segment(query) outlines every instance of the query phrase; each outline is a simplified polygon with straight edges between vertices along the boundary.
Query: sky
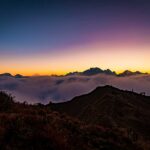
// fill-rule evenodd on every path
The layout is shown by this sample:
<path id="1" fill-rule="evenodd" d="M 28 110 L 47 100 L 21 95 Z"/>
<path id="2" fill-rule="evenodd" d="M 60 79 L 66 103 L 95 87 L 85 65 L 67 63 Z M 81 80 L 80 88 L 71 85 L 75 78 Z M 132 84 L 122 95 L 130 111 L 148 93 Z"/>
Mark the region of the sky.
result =
<path id="1" fill-rule="evenodd" d="M 64 74 L 71 71 L 82 71 L 91 67 L 99 67 L 106 70 L 108 68 L 119 73 L 127 69 L 133 71 L 137 70 L 150 73 L 150 1 L 148 0 L 60 0 L 0 0 L 0 73 L 9 72 L 13 74 L 36 75 Z"/>

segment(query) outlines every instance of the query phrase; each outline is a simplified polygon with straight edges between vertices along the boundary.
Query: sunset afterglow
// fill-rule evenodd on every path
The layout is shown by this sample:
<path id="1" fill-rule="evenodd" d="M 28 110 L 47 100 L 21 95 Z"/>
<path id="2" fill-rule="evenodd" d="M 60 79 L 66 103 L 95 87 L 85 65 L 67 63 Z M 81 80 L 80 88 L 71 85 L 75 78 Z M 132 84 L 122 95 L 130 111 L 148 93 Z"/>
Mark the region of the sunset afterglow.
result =
<path id="1" fill-rule="evenodd" d="M 35 4 L 28 1 L 20 2 L 16 1 L 12 3 L 3 2 L 0 6 L 1 14 L 1 20 L 2 24 L 0 30 L 0 73 L 9 72 L 13 74 L 36 75 L 66 74 L 67 72 L 78 71 L 82 71 L 91 67 L 99 67 L 106 70 L 108 68 L 119 73 L 125 70 L 148 72 L 150 73 L 150 65 L 149 61 L 150 55 L 150 15 L 149 2 L 145 3 L 141 1 L 133 2 L 124 2 L 116 1 L 102 2 L 96 1 L 90 4 L 90 1 L 84 2 L 73 2 L 65 1 L 58 3 L 46 1 L 45 3 L 39 2 Z M 31 4 L 29 8 L 29 3 Z"/>

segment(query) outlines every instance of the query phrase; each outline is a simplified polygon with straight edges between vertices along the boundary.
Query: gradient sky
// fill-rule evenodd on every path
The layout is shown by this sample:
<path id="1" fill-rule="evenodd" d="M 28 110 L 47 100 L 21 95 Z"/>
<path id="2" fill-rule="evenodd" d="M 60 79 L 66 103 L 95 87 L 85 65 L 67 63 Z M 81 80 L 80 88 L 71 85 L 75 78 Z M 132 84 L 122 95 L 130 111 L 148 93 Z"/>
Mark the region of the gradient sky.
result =
<path id="1" fill-rule="evenodd" d="M 150 0 L 60 0 L 62 1 L 54 0 L 0 0 L 0 73 L 7 72 L 14 74 L 18 73 L 26 75 L 31 75 L 38 74 L 42 75 L 49 74 L 63 74 L 72 71 L 81 71 L 89 68 L 90 67 L 99 67 L 103 69 L 108 68 L 115 71 L 120 72 L 127 69 L 134 70 L 132 71 L 139 70 L 145 72 L 150 72 Z"/>

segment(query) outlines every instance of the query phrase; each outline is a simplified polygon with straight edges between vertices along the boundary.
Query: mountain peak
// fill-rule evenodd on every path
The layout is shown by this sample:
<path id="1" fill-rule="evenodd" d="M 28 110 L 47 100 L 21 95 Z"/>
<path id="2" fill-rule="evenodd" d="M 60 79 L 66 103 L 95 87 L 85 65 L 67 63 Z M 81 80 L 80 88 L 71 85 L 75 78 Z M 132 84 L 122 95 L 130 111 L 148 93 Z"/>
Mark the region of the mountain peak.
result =
<path id="1" fill-rule="evenodd" d="M 98 91 L 96 92 L 100 91 L 104 91 L 107 92 L 111 90 L 113 90 L 120 91 L 120 90 L 110 85 L 106 85 L 104 86 L 98 86 L 96 89 L 91 92 L 92 93 Z"/>
<path id="2" fill-rule="evenodd" d="M 136 75 L 145 74 L 139 71 L 135 71 L 135 72 L 129 70 L 125 70 L 125 71 L 119 74 L 118 76 L 129 76 Z"/>
<path id="3" fill-rule="evenodd" d="M 143 137 L 149 137 L 150 139 L 149 131 L 150 121 L 149 123 L 150 113 L 150 97 L 142 95 L 143 94 L 137 94 L 133 92 L 121 90 L 116 88 L 109 85 L 107 85 L 102 87 L 98 87 L 90 93 L 76 97 L 73 99 L 71 101 L 57 104 L 52 104 L 52 109 L 56 110 L 62 113 L 62 112 L 78 118 L 83 121 L 87 123 L 100 125 L 104 125 L 106 127 L 113 127 L 130 128 L 135 130 L 137 134 Z"/>
<path id="4" fill-rule="evenodd" d="M 91 68 L 87 70 L 86 69 L 83 73 L 83 75 L 93 75 L 101 73 L 103 73 L 103 70 L 97 67 L 93 68 Z"/>
<path id="5" fill-rule="evenodd" d="M 13 77 L 18 78 L 22 78 L 24 76 L 20 74 L 17 74 Z"/>
<path id="6" fill-rule="evenodd" d="M 9 73 L 2 73 L 4 74 L 0 74 L 0 76 L 4 76 L 11 77 L 13 76 Z"/>
<path id="7" fill-rule="evenodd" d="M 90 76 L 100 74 L 114 75 L 116 75 L 116 73 L 115 72 L 110 70 L 110 69 L 103 70 L 100 68 L 96 67 L 92 67 L 82 72 L 76 72 L 78 71 L 68 73 L 67 75 L 81 75 Z"/>
<path id="8" fill-rule="evenodd" d="M 139 71 L 135 71 L 135 72 L 128 70 L 126 70 L 121 73 L 117 75 L 115 71 L 112 71 L 109 69 L 104 70 L 100 68 L 96 67 L 92 67 L 82 72 L 77 72 L 79 71 L 73 72 L 71 72 L 65 75 L 68 75 L 66 76 L 71 75 L 81 75 L 90 76 L 100 74 L 113 75 L 122 77 L 134 75 L 146 74 L 147 73 L 143 73 Z"/>

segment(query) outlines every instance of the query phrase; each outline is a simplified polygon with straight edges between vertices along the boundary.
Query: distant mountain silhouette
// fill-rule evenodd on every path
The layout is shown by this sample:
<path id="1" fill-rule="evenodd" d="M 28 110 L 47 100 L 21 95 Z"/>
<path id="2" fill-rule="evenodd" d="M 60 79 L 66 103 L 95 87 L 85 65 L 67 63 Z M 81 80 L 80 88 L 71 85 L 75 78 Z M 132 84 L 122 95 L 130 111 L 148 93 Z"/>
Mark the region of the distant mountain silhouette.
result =
<path id="1" fill-rule="evenodd" d="M 109 69 L 104 70 L 100 68 L 96 67 L 92 67 L 94 68 L 90 68 L 82 72 L 74 71 L 76 72 L 70 72 L 65 75 L 66 76 L 79 75 L 90 76 L 100 74 L 113 75 L 115 76 L 122 77 L 136 75 L 145 74 L 149 74 L 147 73 L 143 73 L 139 71 L 131 72 L 133 71 L 127 70 L 123 71 L 122 73 L 118 74 L 114 71 L 112 71 Z M 0 74 L 0 76 L 5 76 L 9 77 L 22 78 L 27 77 L 29 76 L 24 76 L 20 74 L 18 74 L 14 75 L 14 76 L 9 73 L 4 73 Z M 55 77 L 64 76 L 62 75 L 50 75 L 53 76 L 57 76 Z"/>
<path id="2" fill-rule="evenodd" d="M 23 78 L 24 76 L 20 74 L 17 74 L 13 77 L 18 78 Z"/>
<path id="3" fill-rule="evenodd" d="M 102 73 L 110 75 L 116 75 L 116 73 L 111 71 L 112 70 L 106 69 L 108 70 L 103 70 L 99 68 L 95 67 L 97 68 L 91 68 L 87 70 L 86 70 L 81 74 L 86 75 L 94 75 Z"/>
<path id="4" fill-rule="evenodd" d="M 82 72 L 73 72 L 66 74 L 69 75 L 82 75 L 89 76 L 98 74 L 102 74 L 103 72 L 103 74 L 112 75 L 116 75 L 116 73 L 108 69 L 104 70 L 101 69 L 97 67 L 93 68 L 91 68 L 86 70 Z"/>
<path id="5" fill-rule="evenodd" d="M 2 73 L 4 74 L 0 74 L 0 77 L 9 77 L 22 78 L 26 77 L 28 76 L 24 76 L 20 74 L 17 74 L 13 76 L 12 74 L 8 73 Z"/>
<path id="6" fill-rule="evenodd" d="M 13 77 L 10 73 L 2 73 L 4 74 L 0 74 L 0 76 L 2 76 Z"/>
<path id="7" fill-rule="evenodd" d="M 82 72 L 77 72 L 79 71 L 73 72 L 69 72 L 71 73 L 66 74 L 67 76 L 72 75 L 81 75 L 90 76 L 100 74 L 113 75 L 122 77 L 135 75 L 146 74 L 139 71 L 137 71 L 133 72 L 129 70 L 125 70 L 125 71 L 119 74 L 118 75 L 115 71 L 111 71 L 110 69 L 103 70 L 97 67 L 94 68 L 91 68 L 86 70 Z"/>
<path id="8" fill-rule="evenodd" d="M 130 131 L 135 133 L 135 135 L 139 135 L 139 136 L 150 140 L 150 107 L 150 97 L 146 96 L 144 96 L 144 93 L 138 94 L 131 91 L 126 91 L 120 90 L 111 86 L 105 86 L 103 87 L 99 87 L 95 89 L 95 90 L 88 94 L 76 97 L 73 99 L 71 101 L 57 104 L 51 104 L 52 109 L 56 110 L 62 113 L 65 113 L 74 117 L 78 118 L 83 121 L 90 124 L 96 124 L 111 128 L 112 127 L 116 127 L 125 128 Z"/>
<path id="9" fill-rule="evenodd" d="M 147 73 L 143 73 L 139 71 L 137 71 L 133 72 L 129 70 L 125 70 L 125 71 L 117 75 L 122 77 L 127 76 L 138 75 L 142 74 L 146 74 Z"/>

